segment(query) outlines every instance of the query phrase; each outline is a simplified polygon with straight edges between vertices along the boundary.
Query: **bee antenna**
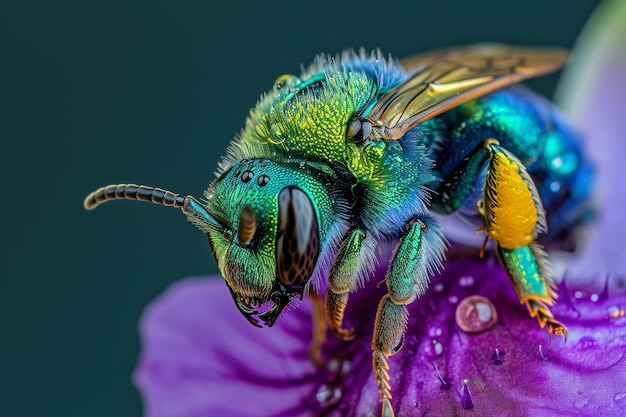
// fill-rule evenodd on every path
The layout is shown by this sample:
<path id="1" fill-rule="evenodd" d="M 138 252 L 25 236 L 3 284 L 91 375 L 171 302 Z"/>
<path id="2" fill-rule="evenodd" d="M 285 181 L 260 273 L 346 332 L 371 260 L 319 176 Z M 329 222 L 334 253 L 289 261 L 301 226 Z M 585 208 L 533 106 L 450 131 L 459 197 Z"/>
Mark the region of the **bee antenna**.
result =
<path id="1" fill-rule="evenodd" d="M 222 231 L 223 229 L 213 216 L 191 195 L 184 197 L 173 192 L 150 186 L 131 184 L 115 184 L 104 187 L 98 189 L 87 196 L 84 201 L 84 208 L 88 210 L 92 210 L 102 203 L 111 200 L 120 199 L 146 201 L 165 206 L 180 208 L 183 213 L 187 215 L 188 219 L 202 230 L 208 232 L 209 230 Z"/>

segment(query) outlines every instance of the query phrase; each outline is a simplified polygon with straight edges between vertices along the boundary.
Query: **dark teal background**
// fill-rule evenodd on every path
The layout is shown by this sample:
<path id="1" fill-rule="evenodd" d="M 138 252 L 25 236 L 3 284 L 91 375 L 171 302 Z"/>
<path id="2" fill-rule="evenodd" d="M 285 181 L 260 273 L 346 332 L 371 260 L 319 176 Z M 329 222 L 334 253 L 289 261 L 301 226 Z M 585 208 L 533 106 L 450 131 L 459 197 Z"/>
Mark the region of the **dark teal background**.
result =
<path id="1" fill-rule="evenodd" d="M 136 327 L 143 308 L 174 281 L 189 275 L 218 273 L 205 237 L 174 210 L 132 202 L 110 203 L 91 213 L 82 209 L 83 198 L 95 188 L 115 182 L 145 183 L 199 196 L 213 177 L 216 163 L 231 138 L 241 129 L 249 109 L 279 74 L 296 72 L 319 52 L 336 52 L 348 47 L 377 48 L 400 57 L 436 47 L 480 41 L 493 41 L 517 44 L 570 46 L 598 1 L 458 1 L 365 2 L 349 5 L 342 2 L 220 2 L 126 1 L 92 2 L 4 0 L 0 6 L 0 160 L 2 243 L 0 267 L 0 416 L 108 417 L 141 415 L 141 400 L 130 379 L 140 346 Z M 552 94 L 557 77 L 551 76 L 530 83 L 546 94 Z"/>

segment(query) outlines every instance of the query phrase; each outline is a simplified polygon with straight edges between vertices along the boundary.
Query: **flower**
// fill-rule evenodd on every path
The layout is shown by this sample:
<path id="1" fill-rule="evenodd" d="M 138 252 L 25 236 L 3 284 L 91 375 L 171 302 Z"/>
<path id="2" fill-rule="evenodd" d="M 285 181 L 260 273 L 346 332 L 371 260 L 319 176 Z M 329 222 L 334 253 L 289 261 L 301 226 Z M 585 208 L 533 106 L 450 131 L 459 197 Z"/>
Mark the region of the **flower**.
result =
<path id="1" fill-rule="evenodd" d="M 429 294 L 411 305 L 409 326 L 403 349 L 389 360 L 396 415 L 463 415 L 464 409 L 473 408 L 474 415 L 623 415 L 626 411 L 626 294 L 623 288 L 611 288 L 607 286 L 569 288 L 565 282 L 559 286 L 560 301 L 552 311 L 569 329 L 568 342 L 541 329 L 520 304 L 502 268 L 491 258 L 486 260 L 465 259 L 449 262 L 441 276 L 434 280 Z M 141 323 L 144 348 L 135 378 L 144 398 L 147 417 L 260 416 L 375 416 L 379 410 L 377 389 L 371 368 L 371 341 L 374 311 L 381 293 L 374 285 L 355 294 L 350 301 L 347 318 L 356 327 L 356 339 L 346 343 L 329 337 L 323 352 L 327 362 L 318 370 L 308 359 L 308 342 L 311 337 L 311 304 L 306 301 L 283 317 L 270 329 L 254 329 L 237 311 L 224 284 L 215 279 L 193 278 L 176 283 L 148 308 Z M 472 334 L 461 329 L 482 331 Z"/>
<path id="2" fill-rule="evenodd" d="M 491 254 L 482 260 L 477 256 L 466 256 L 445 262 L 443 273 L 433 278 L 428 294 L 409 306 L 410 318 L 403 349 L 389 360 L 394 410 L 397 416 L 429 415 L 568 416 L 626 416 L 626 258 L 621 255 L 626 242 L 626 224 L 619 210 L 626 201 L 626 187 L 622 186 L 620 159 L 626 151 L 616 115 L 626 107 L 626 49 L 619 43 L 626 35 L 612 36 L 614 45 L 593 31 L 594 24 L 607 34 L 606 27 L 623 28 L 618 18 L 626 12 L 623 2 L 608 2 L 589 27 L 578 58 L 593 63 L 593 67 L 565 80 L 561 87 L 561 101 L 570 106 L 570 113 L 594 139 L 590 152 L 598 164 L 603 196 L 602 214 L 584 252 L 560 261 L 557 305 L 552 310 L 556 318 L 569 328 L 567 341 L 540 328 L 517 298 L 507 276 Z M 326 363 L 317 369 L 309 359 L 308 350 L 312 332 L 312 304 L 306 298 L 299 307 L 285 313 L 271 329 L 255 329 L 240 315 L 222 279 L 190 278 L 175 283 L 146 309 L 140 324 L 143 350 L 133 379 L 143 395 L 146 417 L 275 416 L 378 416 L 379 398 L 372 371 L 371 340 L 375 310 L 384 289 L 375 285 L 384 278 L 384 264 L 364 289 L 351 296 L 345 318 L 355 327 L 355 340 L 346 343 L 329 335 L 322 352 Z M 571 105 L 580 94 L 590 98 L 577 107 Z M 610 53 L 596 45 L 609 45 Z M 610 16 L 614 24 L 604 24 Z"/>

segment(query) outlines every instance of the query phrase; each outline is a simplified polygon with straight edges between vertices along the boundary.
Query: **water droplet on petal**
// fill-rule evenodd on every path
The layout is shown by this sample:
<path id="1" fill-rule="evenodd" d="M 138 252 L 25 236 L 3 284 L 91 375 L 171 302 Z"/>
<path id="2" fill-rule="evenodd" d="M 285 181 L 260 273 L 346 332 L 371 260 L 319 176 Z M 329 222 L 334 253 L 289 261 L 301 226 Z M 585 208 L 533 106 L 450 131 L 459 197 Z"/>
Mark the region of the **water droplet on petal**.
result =
<path id="1" fill-rule="evenodd" d="M 448 301 L 450 304 L 454 304 L 458 303 L 459 300 L 457 296 L 453 295 L 452 295 L 448 297 Z"/>
<path id="2" fill-rule="evenodd" d="M 331 394 L 331 388 L 325 384 L 322 384 L 316 393 L 316 398 L 319 402 L 323 404 L 330 398 Z"/>
<path id="3" fill-rule="evenodd" d="M 582 291 L 578 290 L 574 292 L 574 297 L 577 299 L 579 299 L 583 297 L 583 295 Z"/>
<path id="4" fill-rule="evenodd" d="M 317 391 L 315 395 L 318 402 L 322 405 L 327 406 L 332 405 L 338 402 L 341 398 L 342 392 L 340 387 L 332 387 L 326 384 L 322 384 Z"/>
<path id="5" fill-rule="evenodd" d="M 597 294 L 591 294 L 590 299 L 593 302 L 597 302 L 599 299 L 599 295 Z"/>
<path id="6" fill-rule="evenodd" d="M 444 284 L 442 283 L 437 283 L 433 285 L 432 290 L 435 292 L 442 292 L 444 289 Z"/>
<path id="7" fill-rule="evenodd" d="M 492 302 L 485 297 L 477 295 L 473 295 L 462 300 L 457 307 L 455 314 L 455 320 L 459 328 L 465 332 L 470 333 L 476 333 L 484 331 L 494 327 L 497 322 L 497 312 Z"/>
<path id="8" fill-rule="evenodd" d="M 332 358 L 326 362 L 326 366 L 327 370 L 333 374 L 335 374 L 339 368 L 339 360 L 336 358 Z"/>
<path id="9" fill-rule="evenodd" d="M 443 344 L 439 341 L 435 339 L 436 340 L 432 340 L 427 346 L 426 349 L 426 353 L 429 357 L 434 358 L 439 356 L 443 353 L 444 349 Z"/>
<path id="10" fill-rule="evenodd" d="M 474 278 L 473 276 L 465 275 L 466 276 L 461 276 L 459 279 L 459 283 L 461 287 L 465 287 L 466 288 L 472 286 L 474 283 Z"/>
<path id="11" fill-rule="evenodd" d="M 432 337 L 440 337 L 443 333 L 443 329 L 440 327 L 433 327 L 428 330 L 428 335 Z"/>

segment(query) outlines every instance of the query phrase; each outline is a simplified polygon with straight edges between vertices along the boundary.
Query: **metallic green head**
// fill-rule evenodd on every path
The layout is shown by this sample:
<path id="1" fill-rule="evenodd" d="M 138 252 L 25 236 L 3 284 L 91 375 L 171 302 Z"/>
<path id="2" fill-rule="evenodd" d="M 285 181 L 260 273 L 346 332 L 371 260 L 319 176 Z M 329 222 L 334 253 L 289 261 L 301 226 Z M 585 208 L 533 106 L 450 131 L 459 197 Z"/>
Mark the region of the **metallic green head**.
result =
<path id="1" fill-rule="evenodd" d="M 322 233 L 316 203 L 318 194 L 323 193 L 322 186 L 308 173 L 300 168 L 261 159 L 239 161 L 210 186 L 205 194 L 207 209 L 221 225 L 221 230 L 209 230 L 208 235 L 215 258 L 239 309 L 253 325 L 258 325 L 255 315 L 268 326 L 272 325 L 284 307 L 296 296 L 302 297 L 305 286 L 313 274 L 320 253 Z"/>
<path id="2" fill-rule="evenodd" d="M 320 179 L 326 174 L 304 163 L 279 163 L 265 159 L 240 160 L 223 173 L 205 192 L 206 201 L 202 204 L 192 196 L 185 197 L 162 189 L 131 184 L 119 184 L 101 188 L 88 196 L 85 201 L 85 208 L 90 209 L 109 199 L 135 199 L 181 208 L 191 222 L 207 233 L 214 256 L 238 308 L 251 324 L 261 328 L 259 321 L 266 326 L 272 326 L 285 306 L 296 297 L 302 298 L 306 285 L 314 274 L 326 235 L 335 215 L 335 201 Z"/>

